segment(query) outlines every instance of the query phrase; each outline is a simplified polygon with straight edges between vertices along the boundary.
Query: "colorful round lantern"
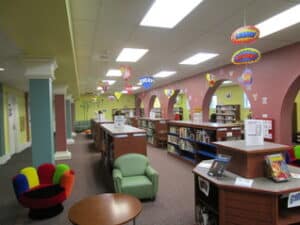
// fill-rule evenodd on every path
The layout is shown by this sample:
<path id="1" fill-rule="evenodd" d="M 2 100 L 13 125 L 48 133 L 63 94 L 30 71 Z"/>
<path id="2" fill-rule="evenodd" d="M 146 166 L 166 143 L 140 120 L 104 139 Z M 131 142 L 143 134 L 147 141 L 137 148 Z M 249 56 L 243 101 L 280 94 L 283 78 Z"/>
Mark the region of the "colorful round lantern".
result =
<path id="1" fill-rule="evenodd" d="M 142 77 L 139 79 L 142 85 L 145 89 L 147 89 L 151 88 L 154 82 L 154 81 L 153 77 L 149 76 L 145 76 L 143 77 Z"/>
<path id="2" fill-rule="evenodd" d="M 231 60 L 233 64 L 249 64 L 253 63 L 258 62 L 261 56 L 261 54 L 257 49 L 251 48 L 244 48 L 239 50 L 234 53 Z"/>
<path id="3" fill-rule="evenodd" d="M 244 26 L 237 29 L 232 33 L 231 38 L 232 43 L 237 44 L 246 44 L 255 42 L 259 37 L 260 32 L 259 31 L 255 26 L 247 25 L 249 26 Z"/>
<path id="4" fill-rule="evenodd" d="M 169 98 L 173 95 L 175 91 L 172 89 L 164 89 L 164 91 L 165 95 Z"/>
<path id="5" fill-rule="evenodd" d="M 241 76 L 238 79 L 238 80 L 242 85 L 247 86 L 251 86 L 253 82 L 253 78 L 252 75 L 253 73 L 251 69 L 247 68 L 243 71 L 243 72 Z"/>

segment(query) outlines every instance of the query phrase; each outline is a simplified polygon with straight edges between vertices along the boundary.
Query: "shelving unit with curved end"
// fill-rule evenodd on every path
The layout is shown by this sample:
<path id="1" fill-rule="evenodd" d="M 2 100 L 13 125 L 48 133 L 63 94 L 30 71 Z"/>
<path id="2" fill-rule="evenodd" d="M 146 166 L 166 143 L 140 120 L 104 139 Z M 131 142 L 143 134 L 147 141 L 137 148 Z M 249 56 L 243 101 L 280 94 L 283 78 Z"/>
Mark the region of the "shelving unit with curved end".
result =
<path id="1" fill-rule="evenodd" d="M 230 124 L 208 123 L 194 123 L 190 121 L 168 121 L 168 153 L 171 155 L 184 160 L 190 162 L 194 164 L 200 161 L 207 159 L 211 159 L 215 158 L 216 154 L 216 146 L 212 142 L 219 140 L 236 140 L 241 139 L 242 128 L 241 124 Z"/>

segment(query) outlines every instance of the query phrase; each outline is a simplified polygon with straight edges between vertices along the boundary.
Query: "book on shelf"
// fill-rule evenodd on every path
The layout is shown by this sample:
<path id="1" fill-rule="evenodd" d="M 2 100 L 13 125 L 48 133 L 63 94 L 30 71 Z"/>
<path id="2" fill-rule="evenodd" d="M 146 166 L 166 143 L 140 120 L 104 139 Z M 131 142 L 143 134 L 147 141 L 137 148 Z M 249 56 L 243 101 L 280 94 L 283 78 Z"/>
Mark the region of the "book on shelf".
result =
<path id="1" fill-rule="evenodd" d="M 227 167 L 227 166 L 231 159 L 231 156 L 222 154 L 218 154 L 215 159 L 214 159 L 212 164 L 208 172 L 208 175 L 211 176 L 220 177 L 222 176 L 224 172 Z"/>
<path id="2" fill-rule="evenodd" d="M 267 155 L 265 156 L 266 168 L 267 172 L 267 176 L 271 178 L 276 182 L 288 181 L 291 177 L 287 164 L 282 154 L 280 153 L 276 153 L 278 154 L 273 154 Z"/>

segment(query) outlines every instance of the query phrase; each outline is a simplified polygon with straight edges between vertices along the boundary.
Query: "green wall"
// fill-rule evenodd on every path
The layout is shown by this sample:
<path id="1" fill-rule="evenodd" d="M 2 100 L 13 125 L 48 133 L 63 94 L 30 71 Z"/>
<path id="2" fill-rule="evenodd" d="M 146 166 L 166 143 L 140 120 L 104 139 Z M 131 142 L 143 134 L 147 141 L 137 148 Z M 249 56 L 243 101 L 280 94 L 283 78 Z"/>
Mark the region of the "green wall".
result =
<path id="1" fill-rule="evenodd" d="M 189 105 L 187 96 L 184 94 L 178 94 L 176 103 L 174 104 L 174 108 L 179 107 L 183 108 L 183 120 L 189 120 Z"/>
<path id="2" fill-rule="evenodd" d="M 224 105 L 239 104 L 240 106 L 240 119 L 243 120 L 247 119 L 247 117 L 249 113 L 250 110 L 248 108 L 244 108 L 244 104 L 243 95 L 244 91 L 243 90 L 240 86 L 235 85 L 233 86 L 228 86 L 220 87 L 216 90 L 215 94 L 217 97 L 218 105 Z M 216 111 L 215 110 L 215 109 L 210 109 L 210 114 Z M 231 97 L 227 97 L 230 93 L 231 95 Z"/>
<path id="3" fill-rule="evenodd" d="M 12 95 L 16 96 L 17 106 L 18 107 L 19 119 L 18 131 L 19 135 L 19 142 L 18 144 L 19 146 L 28 142 L 26 141 L 27 136 L 25 116 L 26 112 L 25 101 L 25 96 L 24 92 L 8 86 L 4 85 L 3 86 L 3 93 L 4 113 L 4 123 L 5 143 L 5 152 L 9 154 L 10 148 L 9 140 L 8 115 L 8 95 Z"/>
<path id="4" fill-rule="evenodd" d="M 104 112 L 105 119 L 110 120 L 112 120 L 112 109 L 133 108 L 135 108 L 135 96 L 133 95 L 129 95 L 123 94 L 119 100 L 116 99 L 112 101 L 108 99 L 108 95 L 102 95 L 97 97 L 91 96 L 82 96 L 78 99 L 75 102 L 75 120 L 77 121 L 84 120 L 88 120 L 96 117 L 96 113 L 100 110 Z"/>
<path id="5" fill-rule="evenodd" d="M 299 133 L 300 131 L 300 91 L 298 91 L 298 95 L 296 97 L 295 101 L 297 104 L 297 129 Z"/>

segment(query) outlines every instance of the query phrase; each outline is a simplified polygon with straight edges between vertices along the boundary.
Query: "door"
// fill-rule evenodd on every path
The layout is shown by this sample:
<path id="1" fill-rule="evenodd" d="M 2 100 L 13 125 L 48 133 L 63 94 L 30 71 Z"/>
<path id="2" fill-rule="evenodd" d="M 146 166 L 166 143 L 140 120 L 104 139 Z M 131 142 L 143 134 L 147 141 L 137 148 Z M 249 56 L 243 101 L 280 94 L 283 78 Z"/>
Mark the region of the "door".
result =
<path id="1" fill-rule="evenodd" d="M 9 135 L 10 153 L 12 155 L 18 151 L 18 132 L 19 128 L 18 117 L 18 111 L 16 97 L 12 95 L 9 95 L 8 98 L 8 121 Z"/>

